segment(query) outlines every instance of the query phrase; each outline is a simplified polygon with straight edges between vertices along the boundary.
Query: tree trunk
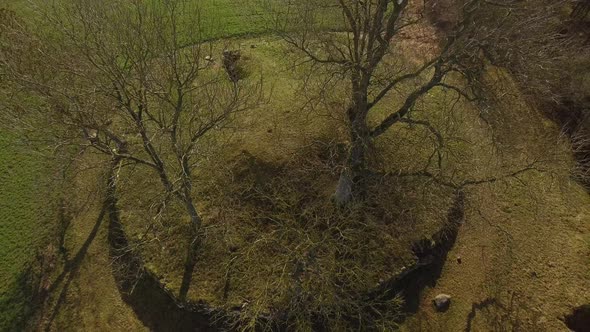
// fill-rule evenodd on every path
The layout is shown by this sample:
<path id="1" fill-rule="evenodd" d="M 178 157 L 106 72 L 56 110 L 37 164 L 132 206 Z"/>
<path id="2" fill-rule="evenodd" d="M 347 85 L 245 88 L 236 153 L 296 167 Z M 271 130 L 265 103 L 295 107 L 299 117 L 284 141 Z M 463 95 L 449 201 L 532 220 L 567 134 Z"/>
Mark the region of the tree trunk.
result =
<path id="1" fill-rule="evenodd" d="M 368 110 L 368 88 L 370 81 L 370 75 L 366 75 L 359 71 L 353 72 L 351 90 L 353 99 L 352 104 L 347 112 L 350 128 L 350 137 L 351 145 L 344 168 L 340 176 L 336 190 L 333 196 L 333 201 L 340 205 L 346 205 L 359 196 L 362 192 L 361 183 L 362 185 L 361 177 L 365 167 L 366 151 L 370 141 L 370 133 L 366 121 Z"/>
<path id="2" fill-rule="evenodd" d="M 191 220 L 191 230 L 189 233 L 187 252 L 185 263 L 185 268 L 179 294 L 179 299 L 184 302 L 185 301 L 191 284 L 193 271 L 196 264 L 196 253 L 199 246 L 199 233 L 202 221 L 191 197 L 189 192 L 185 198 L 184 196 L 184 202 Z"/>
<path id="3" fill-rule="evenodd" d="M 192 199 L 192 197 L 188 196 L 183 199 L 188 213 L 191 220 L 191 224 L 193 228 L 195 233 L 199 232 L 201 226 L 202 220 L 196 208 Z"/>
<path id="4" fill-rule="evenodd" d="M 367 127 L 363 118 L 358 124 L 354 125 L 351 134 L 351 147 L 349 151 L 345 166 L 340 176 L 336 190 L 333 196 L 333 200 L 340 205 L 345 205 L 349 203 L 354 199 L 359 197 L 362 192 L 362 174 L 366 167 L 366 153 L 370 140 Z"/>

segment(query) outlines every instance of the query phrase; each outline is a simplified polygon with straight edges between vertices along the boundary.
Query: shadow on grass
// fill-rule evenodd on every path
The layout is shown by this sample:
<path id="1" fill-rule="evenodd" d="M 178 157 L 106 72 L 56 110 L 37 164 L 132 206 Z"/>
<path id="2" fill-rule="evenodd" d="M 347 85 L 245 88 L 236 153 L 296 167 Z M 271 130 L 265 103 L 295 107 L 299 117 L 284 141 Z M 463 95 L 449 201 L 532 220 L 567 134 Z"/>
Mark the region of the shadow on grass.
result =
<path id="1" fill-rule="evenodd" d="M 144 264 L 140 256 L 130 249 L 129 243 L 121 223 L 116 206 L 115 184 L 111 178 L 107 192 L 107 207 L 109 218 L 108 238 L 110 255 L 112 260 L 113 275 L 122 298 L 132 309 L 143 324 L 152 331 L 218 331 L 220 328 L 214 318 L 214 312 L 208 309 L 204 304 L 196 303 L 189 303 L 177 297 L 159 281 L 158 277 L 144 268 Z M 186 296 L 192 277 L 195 259 L 188 257 L 181 292 Z"/>
<path id="2" fill-rule="evenodd" d="M 454 247 L 460 227 L 464 219 L 465 192 L 461 191 L 457 191 L 453 204 L 448 212 L 446 225 L 430 239 L 425 239 L 414 244 L 412 249 L 417 259 L 417 263 L 392 279 L 385 283 L 380 287 L 372 292 L 370 296 L 375 297 L 379 296 L 389 298 L 393 297 L 397 295 L 402 295 L 404 299 L 404 304 L 403 311 L 407 314 L 415 314 L 419 309 L 422 290 L 426 287 L 434 287 L 440 277 L 449 252 Z"/>
<path id="3" fill-rule="evenodd" d="M 31 318 L 33 318 L 36 306 L 38 305 L 39 295 L 37 291 L 40 287 L 40 277 L 34 272 L 31 266 L 20 272 L 20 273 L 6 290 L 5 292 L 0 293 L 0 331 L 26 331 Z"/>
<path id="4" fill-rule="evenodd" d="M 564 318 L 564 322 L 568 327 L 570 329 L 575 332 L 590 332 L 590 304 L 588 304 L 575 308 L 572 313 Z"/>
<path id="5" fill-rule="evenodd" d="M 194 270 L 196 264 L 195 245 L 190 245 L 188 250 L 187 255 L 183 277 L 179 293 L 179 298 L 181 301 L 185 301 L 191 284 Z"/>
<path id="6" fill-rule="evenodd" d="M 73 259 L 66 261 L 64 269 L 54 282 L 42 296 L 44 298 L 55 291 L 63 281 L 63 286 L 56 302 L 51 311 L 50 318 L 43 324 L 45 325 L 44 330 L 49 331 L 64 302 L 70 285 L 74 278 L 77 274 L 83 260 L 87 253 L 90 246 L 96 237 L 101 226 L 108 207 L 107 203 L 105 202 L 90 234 L 74 257 Z"/>
<path id="7" fill-rule="evenodd" d="M 497 299 L 493 298 L 486 298 L 486 299 L 478 303 L 472 303 L 472 308 L 467 317 L 466 323 L 465 332 L 471 332 L 472 330 L 472 326 L 474 318 L 475 319 L 477 312 L 487 307 L 492 306 L 501 306 Z"/>

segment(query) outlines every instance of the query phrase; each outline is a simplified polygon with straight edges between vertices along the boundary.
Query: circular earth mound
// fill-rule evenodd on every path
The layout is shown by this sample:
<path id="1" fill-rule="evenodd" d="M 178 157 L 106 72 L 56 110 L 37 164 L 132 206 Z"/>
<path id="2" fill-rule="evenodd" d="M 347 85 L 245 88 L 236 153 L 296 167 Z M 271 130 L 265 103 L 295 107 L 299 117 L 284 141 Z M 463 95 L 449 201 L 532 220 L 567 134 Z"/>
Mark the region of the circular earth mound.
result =
<path id="1" fill-rule="evenodd" d="M 180 207 L 171 203 L 157 220 L 147 214 L 155 201 L 145 200 L 145 193 L 123 187 L 119 189 L 121 220 L 128 244 L 118 246 L 136 254 L 135 270 L 147 270 L 178 307 L 191 307 L 197 311 L 206 312 L 223 325 L 247 328 L 287 326 L 299 330 L 313 330 L 321 326 L 342 330 L 356 327 L 383 328 L 394 327 L 402 316 L 404 301 L 399 295 L 406 295 L 406 308 L 411 309 L 415 294 L 435 273 L 454 240 L 453 230 L 457 228 L 457 214 L 452 212 L 455 201 L 454 191 L 425 177 L 403 177 L 372 173 L 365 176 L 365 196 L 347 207 L 334 206 L 330 198 L 337 181 L 339 148 L 328 144 L 318 144 L 280 163 L 265 161 L 245 152 L 208 175 L 197 197 L 206 197 L 206 203 L 200 205 L 204 221 L 195 264 L 186 264 L 189 224 Z M 129 208 L 139 201 L 144 207 Z"/>

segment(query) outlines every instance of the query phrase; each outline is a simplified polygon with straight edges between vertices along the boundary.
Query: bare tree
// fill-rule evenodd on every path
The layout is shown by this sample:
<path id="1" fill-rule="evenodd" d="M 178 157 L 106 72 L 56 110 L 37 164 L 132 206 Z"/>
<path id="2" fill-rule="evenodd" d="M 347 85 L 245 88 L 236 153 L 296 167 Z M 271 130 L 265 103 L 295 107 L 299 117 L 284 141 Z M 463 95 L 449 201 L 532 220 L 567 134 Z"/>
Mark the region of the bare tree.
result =
<path id="1" fill-rule="evenodd" d="M 348 156 L 335 191 L 334 200 L 340 204 L 346 204 L 362 193 L 362 175 L 366 169 L 367 151 L 372 142 L 397 123 L 411 120 L 407 117 L 415 103 L 423 96 L 436 87 L 451 89 L 465 95 L 463 91 L 445 82 L 446 75 L 452 72 L 466 73 L 461 56 L 473 56 L 474 52 L 465 36 L 471 22 L 470 16 L 481 4 L 478 0 L 469 1 L 463 6 L 462 15 L 453 28 L 453 32 L 442 47 L 433 48 L 424 57 L 416 56 L 422 62 L 417 66 L 401 62 L 400 41 L 404 33 L 423 21 L 424 8 L 418 1 L 400 0 L 375 0 L 371 1 L 341 0 L 333 2 L 341 15 L 336 17 L 342 20 L 343 32 L 326 33 L 322 18 L 326 11 L 319 11 L 319 1 L 307 0 L 280 7 L 275 16 L 278 29 L 286 42 L 296 48 L 311 62 L 332 72 L 329 76 L 342 75 L 348 82 L 350 99 L 345 110 L 349 131 L 350 146 Z M 402 104 L 373 126 L 369 125 L 368 118 L 370 113 L 393 93 L 402 99 Z M 416 84 L 410 92 L 402 95 L 399 91 L 400 87 L 410 83 Z"/>
<path id="2" fill-rule="evenodd" d="M 229 123 L 237 113 L 247 111 L 259 102 L 261 81 L 249 82 L 228 79 L 225 73 L 203 59 L 213 47 L 202 40 L 198 7 L 193 1 L 169 0 L 155 2 L 135 1 L 77 0 L 62 4 L 39 7 L 40 19 L 34 29 L 14 20 L 12 25 L 4 24 L 1 38 L 14 42 L 0 43 L 0 68 L 3 80 L 12 87 L 13 99 L 5 104 L 9 116 L 21 119 L 42 118 L 45 123 L 52 126 L 60 144 L 76 144 L 86 150 L 92 149 L 121 162 L 122 166 L 138 166 L 148 168 L 160 180 L 162 201 L 157 210 L 161 213 L 170 199 L 177 199 L 183 205 L 191 223 L 191 240 L 193 244 L 188 256 L 191 261 L 202 222 L 193 193 L 193 173 L 202 157 L 202 142 Z M 16 96 L 33 99 L 24 109 Z"/>

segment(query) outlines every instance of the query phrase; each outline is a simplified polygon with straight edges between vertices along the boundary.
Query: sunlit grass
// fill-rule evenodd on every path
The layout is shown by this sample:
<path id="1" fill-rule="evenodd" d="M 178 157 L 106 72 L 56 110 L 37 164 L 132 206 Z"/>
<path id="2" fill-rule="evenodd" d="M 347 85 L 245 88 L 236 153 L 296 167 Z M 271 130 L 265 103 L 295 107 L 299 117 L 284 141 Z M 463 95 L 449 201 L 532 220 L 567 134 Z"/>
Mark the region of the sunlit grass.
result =
<path id="1" fill-rule="evenodd" d="M 39 244 L 45 235 L 48 228 L 45 217 L 52 213 L 45 210 L 48 202 L 42 198 L 41 192 L 45 180 L 42 162 L 36 156 L 25 153 L 25 149 L 17 144 L 14 136 L 5 132 L 0 132 L 0 267 L 0 329 L 7 328 L 17 320 L 21 320 L 26 312 L 27 296 L 19 286 L 23 273 L 32 262 Z"/>

